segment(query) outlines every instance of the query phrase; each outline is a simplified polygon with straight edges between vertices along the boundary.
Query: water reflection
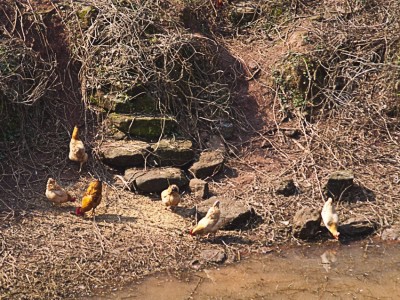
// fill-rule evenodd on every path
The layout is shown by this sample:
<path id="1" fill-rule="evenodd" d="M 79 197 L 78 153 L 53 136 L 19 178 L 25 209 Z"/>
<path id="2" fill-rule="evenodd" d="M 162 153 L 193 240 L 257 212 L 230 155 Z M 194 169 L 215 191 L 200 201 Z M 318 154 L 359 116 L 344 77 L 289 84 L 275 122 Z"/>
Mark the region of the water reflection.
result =
<path id="1" fill-rule="evenodd" d="M 326 272 L 329 272 L 331 269 L 333 264 L 336 263 L 337 259 L 336 253 L 338 252 L 335 250 L 328 249 L 319 257 L 321 257 L 322 265 Z"/>

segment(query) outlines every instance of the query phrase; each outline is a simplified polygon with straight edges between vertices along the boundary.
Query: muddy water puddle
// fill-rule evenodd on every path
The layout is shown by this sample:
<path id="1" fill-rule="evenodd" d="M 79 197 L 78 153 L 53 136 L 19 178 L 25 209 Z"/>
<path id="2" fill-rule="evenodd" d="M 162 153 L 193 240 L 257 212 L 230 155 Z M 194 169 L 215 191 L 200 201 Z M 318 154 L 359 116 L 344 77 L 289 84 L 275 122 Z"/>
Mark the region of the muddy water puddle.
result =
<path id="1" fill-rule="evenodd" d="M 126 300 L 135 299 L 251 299 L 400 299 L 400 245 L 358 243 L 350 245 L 341 245 L 337 243 L 328 243 L 328 245 L 305 247 L 283 250 L 265 255 L 250 258 L 234 265 L 211 268 L 196 272 L 187 273 L 178 278 L 166 274 L 148 278 L 139 284 L 135 284 L 125 289 L 95 299 L 122 299 Z"/>

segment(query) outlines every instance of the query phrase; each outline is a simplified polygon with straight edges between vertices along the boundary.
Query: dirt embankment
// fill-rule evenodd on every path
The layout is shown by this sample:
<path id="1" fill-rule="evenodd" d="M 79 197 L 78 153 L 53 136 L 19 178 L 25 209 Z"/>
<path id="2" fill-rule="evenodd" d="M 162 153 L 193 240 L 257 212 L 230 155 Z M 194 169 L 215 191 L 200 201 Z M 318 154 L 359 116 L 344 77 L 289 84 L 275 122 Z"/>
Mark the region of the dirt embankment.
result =
<path id="1" fill-rule="evenodd" d="M 276 1 L 272 4 L 261 1 L 231 1 L 218 11 L 210 2 L 193 1 L 185 6 L 180 1 L 156 2 L 136 7 L 134 1 L 88 1 L 84 7 L 43 1 L 33 8 L 30 0 L 2 7 L 0 54 L 1 75 L 10 85 L 25 79 L 17 95 L 3 91 L 0 114 L 6 122 L 1 130 L 0 164 L 1 168 L 0 294 L 7 298 L 31 299 L 60 298 L 90 295 L 103 288 L 109 289 L 161 270 L 175 272 L 197 266 L 194 262 L 204 248 L 222 250 L 230 263 L 254 252 L 263 253 L 288 242 L 303 243 L 292 235 L 293 216 L 303 207 L 321 209 L 329 175 L 336 170 L 351 169 L 355 175 L 355 187 L 344 193 L 336 203 L 341 223 L 355 218 L 374 225 L 376 238 L 386 228 L 398 223 L 400 162 L 398 153 L 399 133 L 399 39 L 395 35 L 400 25 L 397 1 L 337 1 L 333 4 L 320 1 Z M 224 140 L 227 162 L 223 172 L 207 180 L 213 195 L 240 200 L 253 208 L 258 218 L 242 230 L 219 231 L 216 239 L 194 239 L 187 233 L 196 221 L 185 214 L 200 202 L 187 192 L 183 193 L 182 209 L 175 212 L 166 211 L 159 201 L 159 195 L 141 195 L 124 190 L 112 180 L 116 172 L 99 162 L 96 150 L 103 137 L 101 122 L 107 113 L 95 108 L 87 93 L 101 85 L 111 92 L 116 85 L 124 91 L 139 79 L 160 101 L 159 110 L 175 115 L 199 149 L 208 147 L 201 137 L 218 133 L 212 118 L 223 117 L 234 122 L 236 129 L 233 137 Z M 103 178 L 107 184 L 95 219 L 72 216 L 73 205 L 52 206 L 43 196 L 48 176 L 54 177 L 79 199 L 93 176 Z M 85 124 L 84 142 L 94 150 L 82 174 L 77 173 L 78 167 L 66 159 L 71 128 L 76 123 Z M 298 193 L 289 197 L 275 193 L 282 179 L 293 179 Z M 131 20 L 127 15 L 136 13 L 142 8 L 139 21 L 128 24 L 136 29 L 148 22 L 144 31 L 135 31 L 129 39 L 123 25 Z M 10 51 L 15 48 L 25 60 L 10 60 Z M 137 59 L 137 66 L 125 68 L 124 59 Z M 20 67 L 22 63 L 37 68 L 31 73 Z M 317 240 L 322 241 L 331 237 L 322 233 Z M 70 31 L 76 23 L 82 22 L 78 30 Z M 34 57 L 40 57 L 39 64 L 32 64 Z M 52 80 L 40 81 L 41 75 Z M 117 69 L 121 80 L 115 77 Z"/>

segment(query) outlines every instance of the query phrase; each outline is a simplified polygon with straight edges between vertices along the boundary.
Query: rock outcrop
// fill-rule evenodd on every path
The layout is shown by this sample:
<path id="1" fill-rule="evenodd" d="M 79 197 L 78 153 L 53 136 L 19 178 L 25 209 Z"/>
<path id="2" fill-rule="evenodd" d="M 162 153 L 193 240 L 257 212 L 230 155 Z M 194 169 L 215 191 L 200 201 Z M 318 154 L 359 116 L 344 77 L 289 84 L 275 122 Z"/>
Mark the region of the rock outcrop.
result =
<path id="1" fill-rule="evenodd" d="M 204 179 L 210 176 L 216 175 L 218 173 L 223 169 L 224 163 L 224 157 L 222 152 L 217 150 L 218 151 L 209 151 L 201 153 L 198 161 L 193 164 L 189 169 L 193 176 L 200 179 Z"/>
<path id="2" fill-rule="evenodd" d="M 377 228 L 377 224 L 373 221 L 367 220 L 364 218 L 358 217 L 354 217 L 356 218 L 351 218 L 347 220 L 340 224 L 339 225 L 338 231 L 340 232 L 341 236 L 345 236 L 353 238 L 356 238 L 372 234 L 376 229 Z"/>
<path id="3" fill-rule="evenodd" d="M 309 207 L 305 207 L 296 212 L 293 221 L 293 235 L 297 238 L 299 238 L 304 240 L 308 240 L 316 238 L 317 234 L 320 230 L 320 226 L 322 218 L 319 210 L 314 209 Z"/>
<path id="4" fill-rule="evenodd" d="M 354 175 L 352 170 L 341 170 L 335 172 L 331 174 L 328 180 L 326 187 L 328 197 L 332 197 L 334 200 L 339 199 L 339 198 L 345 190 L 349 189 L 353 184 L 354 179 Z"/>

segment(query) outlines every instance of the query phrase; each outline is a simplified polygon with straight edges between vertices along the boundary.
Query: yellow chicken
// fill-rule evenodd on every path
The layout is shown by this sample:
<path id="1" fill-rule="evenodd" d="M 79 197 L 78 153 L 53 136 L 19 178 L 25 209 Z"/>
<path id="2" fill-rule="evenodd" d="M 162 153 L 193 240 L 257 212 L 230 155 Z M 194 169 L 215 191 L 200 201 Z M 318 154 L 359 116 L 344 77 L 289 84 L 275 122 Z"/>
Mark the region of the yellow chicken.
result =
<path id="1" fill-rule="evenodd" d="M 177 185 L 173 184 L 166 189 L 167 190 L 162 191 L 161 195 L 161 199 L 163 203 L 166 207 L 170 207 L 172 208 L 178 205 L 179 204 L 181 199 L 180 198 L 179 189 Z"/>
<path id="2" fill-rule="evenodd" d="M 45 195 L 51 202 L 59 204 L 64 203 L 69 201 L 73 203 L 76 199 L 74 198 L 66 191 L 60 186 L 57 183 L 55 179 L 51 178 L 49 178 L 47 182 Z"/>
<path id="3" fill-rule="evenodd" d="M 200 220 L 197 225 L 191 231 L 190 229 L 190 234 L 193 236 L 199 234 L 197 235 L 214 234 L 215 237 L 215 235 L 219 228 L 220 212 L 220 207 L 219 209 L 220 202 L 218 199 L 208 211 L 205 217 Z"/>
<path id="4" fill-rule="evenodd" d="M 79 130 L 77 126 L 75 126 L 72 135 L 70 142 L 69 149 L 69 159 L 80 163 L 80 167 L 79 172 L 81 172 L 82 166 L 88 159 L 88 155 L 85 151 L 85 147 L 83 143 L 79 138 Z"/>
<path id="5" fill-rule="evenodd" d="M 332 198 L 328 198 L 324 205 L 321 213 L 322 219 L 324 224 L 331 233 L 335 239 L 339 240 L 339 234 L 341 234 L 337 231 L 339 219 L 332 202 L 333 202 Z"/>
<path id="6" fill-rule="evenodd" d="M 82 199 L 82 202 L 81 207 L 77 207 L 76 210 L 76 215 L 80 216 L 84 216 L 85 213 L 88 212 L 93 209 L 93 216 L 95 215 L 95 211 L 96 207 L 100 204 L 102 197 L 102 182 L 99 180 L 95 180 L 90 183 L 88 188 Z"/>

